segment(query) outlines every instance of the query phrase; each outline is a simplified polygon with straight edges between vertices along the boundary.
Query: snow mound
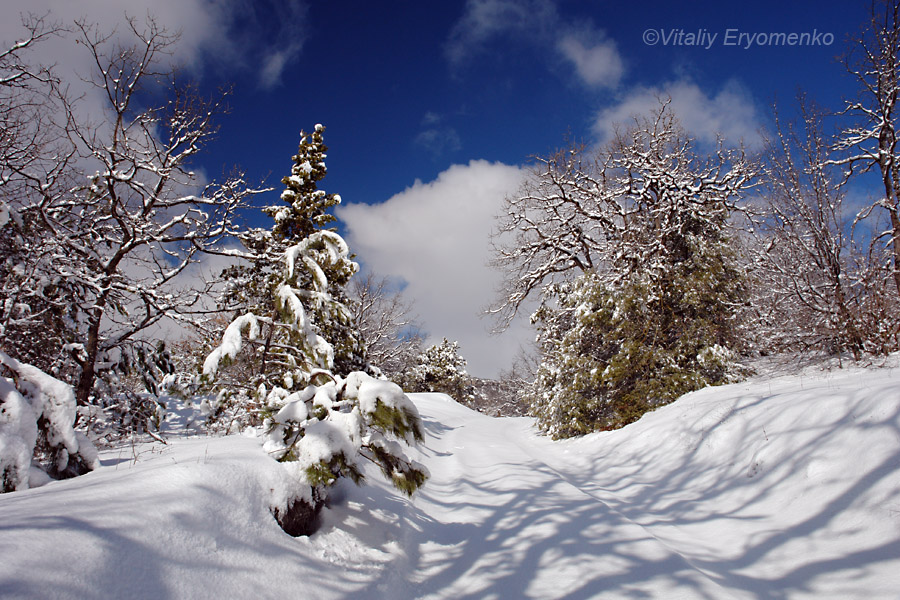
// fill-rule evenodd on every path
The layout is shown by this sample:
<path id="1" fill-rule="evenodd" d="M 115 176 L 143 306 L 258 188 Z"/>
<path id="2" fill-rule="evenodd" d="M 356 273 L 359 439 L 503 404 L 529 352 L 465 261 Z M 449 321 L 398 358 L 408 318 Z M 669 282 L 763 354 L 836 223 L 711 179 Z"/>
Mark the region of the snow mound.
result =
<path id="1" fill-rule="evenodd" d="M 536 598 L 895 599 L 900 588 L 900 370 L 886 368 L 845 370 L 762 379 L 694 392 L 622 429 L 557 443 L 536 435 L 528 418 L 493 419 L 469 410 L 441 394 L 410 394 L 425 425 L 425 440 L 410 456 L 425 465 L 433 476 L 411 501 L 376 476 L 361 488 L 342 481 L 324 513 L 322 529 L 310 538 L 290 538 L 274 523 L 269 506 L 291 493 L 284 469 L 262 453 L 259 440 L 237 436 L 176 440 L 103 454 L 104 467 L 88 475 L 0 497 L 0 598 L 240 597 L 403 598 Z"/>

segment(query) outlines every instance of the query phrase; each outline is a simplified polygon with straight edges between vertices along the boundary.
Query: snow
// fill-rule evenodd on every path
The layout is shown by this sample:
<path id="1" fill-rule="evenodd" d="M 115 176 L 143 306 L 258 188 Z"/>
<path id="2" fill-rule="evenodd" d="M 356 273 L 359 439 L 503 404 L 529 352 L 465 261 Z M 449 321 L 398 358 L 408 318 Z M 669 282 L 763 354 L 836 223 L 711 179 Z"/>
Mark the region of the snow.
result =
<path id="1" fill-rule="evenodd" d="M 253 340 L 259 336 L 259 326 L 258 319 L 253 313 L 248 313 L 237 318 L 229 324 L 224 333 L 221 344 L 210 353 L 205 360 L 202 371 L 204 375 L 211 380 L 215 378 L 221 360 L 233 360 L 242 348 L 242 333 L 243 328 L 248 328 L 248 339 Z"/>
<path id="2" fill-rule="evenodd" d="M 79 456 L 87 469 L 93 469 L 99 466 L 97 454 L 92 442 L 87 437 L 73 430 L 76 413 L 76 401 L 73 389 L 67 384 L 45 373 L 31 365 L 19 362 L 0 351 L 0 367 L 6 372 L 13 374 L 14 378 L 0 377 L 0 485 L 0 489 L 10 486 L 18 490 L 31 486 L 31 459 L 38 437 L 38 419 L 44 423 L 45 441 L 54 455 L 55 469 L 61 472 L 68 466 L 70 456 Z M 40 481 L 39 475 L 33 478 Z"/>
<path id="3" fill-rule="evenodd" d="M 302 465 L 314 465 L 321 462 L 328 462 L 335 456 L 341 454 L 351 462 L 358 453 L 362 423 L 358 412 L 354 411 L 350 413 L 333 413 L 329 420 L 310 423 L 305 428 L 305 435 L 297 444 L 298 463 Z"/>
<path id="4" fill-rule="evenodd" d="M 28 477 L 32 456 L 38 433 L 35 414 L 29 404 L 16 389 L 12 380 L 0 376 L 0 486 L 6 478 L 17 489 L 25 489 L 29 486 Z"/>
<path id="5" fill-rule="evenodd" d="M 372 414 L 376 412 L 379 402 L 389 408 L 396 409 L 413 414 L 418 414 L 415 405 L 411 403 L 408 397 L 398 385 L 389 381 L 376 379 L 362 372 L 355 372 L 348 375 L 347 392 L 351 397 L 357 397 L 361 411 L 365 414 Z"/>
<path id="6" fill-rule="evenodd" d="M 0 496 L 0 598 L 177 598 L 200 597 L 447 599 L 467 598 L 860 599 L 895 599 L 900 588 L 900 369 L 859 368 L 768 377 L 694 392 L 622 429 L 557 443 L 536 434 L 531 418 L 492 418 L 473 412 L 441 394 L 410 394 L 425 424 L 425 440 L 408 454 L 428 468 L 432 477 L 410 502 L 367 465 L 368 485 L 338 484 L 319 532 L 308 538 L 290 538 L 279 529 L 269 511 L 297 491 L 287 468 L 265 456 L 256 437 L 171 438 L 169 445 L 145 444 L 102 453 L 103 467 L 84 476 Z"/>

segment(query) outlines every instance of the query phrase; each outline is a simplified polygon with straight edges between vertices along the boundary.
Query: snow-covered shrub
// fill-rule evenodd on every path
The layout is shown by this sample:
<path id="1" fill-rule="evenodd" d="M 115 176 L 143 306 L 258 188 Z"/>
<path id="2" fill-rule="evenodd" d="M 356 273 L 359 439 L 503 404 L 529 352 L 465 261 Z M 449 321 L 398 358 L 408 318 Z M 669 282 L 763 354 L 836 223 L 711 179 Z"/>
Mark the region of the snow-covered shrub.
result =
<path id="1" fill-rule="evenodd" d="M 468 403 L 472 400 L 473 390 L 469 377 L 465 369 L 466 361 L 459 353 L 459 344 L 455 341 L 451 342 L 447 338 L 443 338 L 441 342 L 428 348 L 417 357 L 416 362 L 412 367 L 403 373 L 399 380 L 404 389 L 410 392 L 438 392 L 447 394 L 459 402 Z"/>
<path id="2" fill-rule="evenodd" d="M 293 499 L 287 507 L 275 507 L 275 516 L 290 535 L 307 535 L 315 531 L 317 515 L 327 498 L 328 490 L 343 476 L 359 483 L 363 481 L 362 460 L 368 460 L 376 464 L 395 487 L 410 495 L 423 484 L 428 475 L 424 467 L 405 457 L 399 442 L 411 444 L 422 438 L 422 425 L 416 408 L 396 384 L 375 379 L 362 372 L 352 372 L 345 379 L 321 369 L 310 369 L 308 361 L 284 374 L 283 382 L 267 392 L 263 384 L 255 393 L 257 397 L 265 397 L 265 412 L 269 414 L 262 425 L 266 436 L 265 449 L 274 458 L 280 461 L 301 481 L 307 484 L 304 495 Z M 213 378 L 220 362 L 239 353 L 243 344 L 241 330 L 247 328 L 251 337 L 258 329 L 256 316 L 248 314 L 238 318 L 227 330 L 223 342 L 208 358 L 204 366 L 204 377 Z M 301 339 L 317 345 L 305 356 L 316 357 L 315 348 L 328 357 L 328 344 L 319 337 L 304 334 Z M 303 312 L 290 313 L 294 325 L 303 330 Z"/>
<path id="3" fill-rule="evenodd" d="M 29 473 L 33 463 L 53 478 L 67 478 L 93 470 L 99 465 L 96 449 L 88 438 L 73 428 L 76 415 L 75 395 L 71 387 L 30 365 L 24 364 L 0 352 L 0 411 L 0 493 L 25 489 L 29 486 Z"/>
<path id="4" fill-rule="evenodd" d="M 365 461 L 377 464 L 383 475 L 398 489 L 409 495 L 423 484 L 428 475 L 423 466 L 405 457 L 399 442 L 412 444 L 422 439 L 423 432 L 417 409 L 397 385 L 387 381 L 377 380 L 362 372 L 353 372 L 345 379 L 335 376 L 333 380 L 318 386 L 312 385 L 289 394 L 281 387 L 268 394 L 272 407 L 279 409 L 265 422 L 266 440 L 264 447 L 269 454 L 280 461 L 301 481 L 308 485 L 306 495 L 295 499 L 289 510 L 277 515 L 284 526 L 291 511 L 315 515 L 326 500 L 328 491 L 341 477 L 346 477 L 358 484 L 364 480 L 363 467 Z M 301 521 L 292 523 L 293 530 L 285 529 L 293 535 L 308 534 L 314 523 Z"/>

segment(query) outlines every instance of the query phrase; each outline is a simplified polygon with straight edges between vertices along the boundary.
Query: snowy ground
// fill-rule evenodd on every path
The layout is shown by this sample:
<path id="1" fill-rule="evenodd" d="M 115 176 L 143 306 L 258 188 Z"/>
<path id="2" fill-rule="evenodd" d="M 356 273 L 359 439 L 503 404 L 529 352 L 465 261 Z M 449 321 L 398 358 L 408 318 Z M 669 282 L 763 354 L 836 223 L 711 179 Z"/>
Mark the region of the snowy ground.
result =
<path id="1" fill-rule="evenodd" d="M 900 368 L 808 372 L 694 392 L 622 430 L 559 443 L 536 436 L 527 418 L 491 419 L 436 394 L 413 395 L 426 423 L 427 438 L 415 457 L 429 467 L 433 477 L 411 503 L 371 474 L 369 487 L 342 486 L 317 535 L 293 539 L 282 533 L 266 509 L 272 495 L 287 492 L 279 466 L 262 454 L 258 440 L 244 437 L 180 439 L 105 453 L 103 469 L 82 477 L 0 497 L 0 598 L 490 598 L 741 599 L 745 598 L 896 599 L 900 594 Z"/>

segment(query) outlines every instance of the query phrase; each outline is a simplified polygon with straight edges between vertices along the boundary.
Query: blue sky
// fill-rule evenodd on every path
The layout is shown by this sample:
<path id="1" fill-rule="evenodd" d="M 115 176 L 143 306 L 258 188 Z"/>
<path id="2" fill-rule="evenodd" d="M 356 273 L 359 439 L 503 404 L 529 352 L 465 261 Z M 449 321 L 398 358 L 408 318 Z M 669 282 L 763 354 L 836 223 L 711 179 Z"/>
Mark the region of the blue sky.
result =
<path id="1" fill-rule="evenodd" d="M 212 172 L 237 162 L 259 178 L 271 171 L 275 182 L 287 168 L 300 130 L 320 121 L 328 127 L 327 141 L 331 147 L 329 187 L 351 202 L 380 203 L 419 179 L 429 182 L 450 165 L 480 159 L 516 164 L 557 147 L 569 130 L 576 138 L 595 139 L 598 113 L 626 102 L 638 89 L 652 87 L 664 92 L 667 85 L 687 81 L 712 98 L 728 89 L 757 112 L 755 121 L 737 114 L 748 126 L 764 124 L 772 100 L 791 101 L 799 86 L 828 103 L 837 103 L 850 82 L 834 59 L 845 48 L 844 37 L 857 31 L 866 13 L 861 3 L 781 2 L 725 3 L 500 1 L 475 2 L 312 2 L 298 15 L 288 17 L 264 3 L 253 3 L 260 29 L 277 39 L 286 26 L 294 32 L 292 41 L 302 46 L 288 59 L 278 77 L 266 79 L 257 65 L 232 70 L 220 65 L 206 74 L 206 84 L 233 81 L 232 113 L 222 119 L 222 137 L 213 154 L 204 161 Z M 781 47 L 724 46 L 727 30 L 742 32 L 826 32 L 834 35 L 832 45 Z M 558 46 L 567 38 L 587 47 L 609 46 L 621 62 L 620 70 L 610 69 L 596 81 L 586 80 Z M 662 33 L 704 31 L 719 37 L 711 47 L 648 45 L 641 39 L 649 27 Z M 251 45 L 258 53 L 273 50 Z M 279 20 L 296 18 L 291 25 Z"/>
<path id="2" fill-rule="evenodd" d="M 486 334 L 492 323 L 477 315 L 493 298 L 499 275 L 485 266 L 492 221 L 505 195 L 515 192 L 530 156 L 545 154 L 564 143 L 565 134 L 594 145 L 608 136 L 613 124 L 653 107 L 657 96 L 670 95 L 683 124 L 704 142 L 723 132 L 730 141 L 758 144 L 758 130 L 771 125 L 770 104 L 777 99 L 787 115 L 800 88 L 831 109 L 854 92 L 853 82 L 834 58 L 846 51 L 846 36 L 858 33 L 867 15 L 865 2 L 633 2 L 526 0 L 459 0 L 451 2 L 383 2 L 204 0 L 10 0 L 4 4 L 5 17 L 25 10 L 44 12 L 62 21 L 82 16 L 108 27 L 121 23 L 125 12 L 138 17 L 152 11 L 163 25 L 183 32 L 174 60 L 207 91 L 231 83 L 230 113 L 220 118 L 221 134 L 198 165 L 211 179 L 239 164 L 253 181 L 263 180 L 279 189 L 302 130 L 325 123 L 329 173 L 321 187 L 342 196 L 341 228 L 361 263 L 404 284 L 427 330 L 438 340 L 443 336 L 459 340 L 472 374 L 490 376 L 507 367 L 518 347 L 532 336 L 523 322 L 498 338 Z M 806 44 L 771 46 L 757 43 L 772 33 L 819 35 Z M 17 36 L 13 18 L 0 25 L 3 40 Z M 77 58 L 59 54 L 51 58 L 77 70 Z M 697 31 L 701 45 L 688 45 Z M 277 203 L 278 189 L 267 201 Z"/>

